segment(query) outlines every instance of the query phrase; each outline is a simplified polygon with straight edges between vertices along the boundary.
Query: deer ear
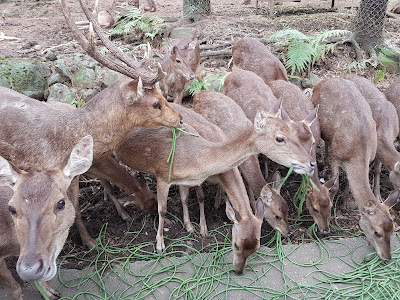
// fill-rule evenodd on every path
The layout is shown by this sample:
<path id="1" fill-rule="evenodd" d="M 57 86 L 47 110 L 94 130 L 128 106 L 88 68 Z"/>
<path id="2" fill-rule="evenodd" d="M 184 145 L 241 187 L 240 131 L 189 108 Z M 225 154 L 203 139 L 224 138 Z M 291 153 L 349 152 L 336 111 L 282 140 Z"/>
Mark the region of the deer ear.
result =
<path id="1" fill-rule="evenodd" d="M 241 217 L 238 211 L 233 208 L 229 202 L 230 201 L 226 201 L 226 213 L 229 219 L 236 224 L 241 221 Z"/>
<path id="2" fill-rule="evenodd" d="M 400 161 L 397 161 L 394 166 L 393 170 L 398 173 L 400 173 Z"/>
<path id="3" fill-rule="evenodd" d="M 4 158 L 0 156 L 0 185 L 4 185 L 9 187 L 13 189 L 15 184 L 16 183 L 21 172 L 20 170 L 11 164 Z"/>
<path id="4" fill-rule="evenodd" d="M 93 139 L 91 135 L 87 135 L 78 142 L 76 146 L 72 150 L 69 159 L 66 165 L 63 170 L 64 174 L 71 182 L 75 176 L 79 175 L 84 173 L 91 167 L 93 158 Z"/>
<path id="5" fill-rule="evenodd" d="M 133 80 L 124 83 L 120 85 L 121 95 L 126 105 L 131 105 L 136 101 L 140 99 L 144 94 L 143 90 L 143 86 L 141 78 L 139 76 L 138 80 Z"/>
<path id="6" fill-rule="evenodd" d="M 280 193 L 281 177 L 280 172 L 278 171 L 276 171 L 273 176 L 272 179 L 273 183 L 272 184 L 272 188 L 278 192 L 279 193 Z"/>
<path id="7" fill-rule="evenodd" d="M 400 189 L 396 189 L 391 193 L 383 203 L 384 204 L 390 208 L 396 204 L 400 195 Z"/>
<path id="8" fill-rule="evenodd" d="M 319 108 L 319 103 L 307 116 L 303 121 L 306 124 L 311 127 L 311 126 L 317 119 L 318 110 Z"/>
<path id="9" fill-rule="evenodd" d="M 257 132 L 262 131 L 266 125 L 267 121 L 268 114 L 263 111 L 258 111 L 255 117 L 254 123 L 254 127 Z"/>
<path id="10" fill-rule="evenodd" d="M 264 204 L 261 198 L 258 198 L 257 202 L 256 203 L 256 212 L 255 214 L 256 218 L 262 221 L 264 217 Z"/>
<path id="11" fill-rule="evenodd" d="M 336 174 L 327 181 L 324 185 L 329 191 L 333 186 L 338 184 L 339 174 L 338 172 L 337 174 Z"/>

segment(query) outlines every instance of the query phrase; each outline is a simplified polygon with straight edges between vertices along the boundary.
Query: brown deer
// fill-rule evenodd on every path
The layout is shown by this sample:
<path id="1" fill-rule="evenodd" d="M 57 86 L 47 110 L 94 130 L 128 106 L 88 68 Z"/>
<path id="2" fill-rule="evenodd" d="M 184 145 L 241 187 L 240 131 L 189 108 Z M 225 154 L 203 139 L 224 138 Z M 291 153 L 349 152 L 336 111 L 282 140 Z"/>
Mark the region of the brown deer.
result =
<path id="1" fill-rule="evenodd" d="M 243 38 L 235 43 L 232 48 L 233 67 L 254 72 L 263 79 L 266 84 L 273 80 L 288 80 L 287 72 L 285 68 L 278 58 L 272 54 L 268 48 L 256 38 Z"/>
<path id="2" fill-rule="evenodd" d="M 38 171 L 26 172 L 22 171 L 2 157 L 0 157 L 0 186 L 7 186 L 13 190 L 13 196 L 6 191 L 0 195 L 2 200 L 1 207 L 6 206 L 8 201 L 8 214 L 1 217 L 0 225 L 1 229 L 0 255 L 2 272 L 0 278 L 0 283 L 7 288 L 11 288 L 12 299 L 22 299 L 20 286 L 10 276 L 3 259 L 8 256 L 19 255 L 17 266 L 17 271 L 21 279 L 25 281 L 47 281 L 54 277 L 57 271 L 56 260 L 68 235 L 69 228 L 75 219 L 75 211 L 68 190 L 74 177 L 87 171 L 91 165 L 93 156 L 93 138 L 89 135 L 80 140 L 71 151 L 68 159 L 63 162 L 63 167 Z M 48 293 L 56 295 L 55 291 L 48 289 Z M 5 210 L 1 209 L 0 215 L 4 214 Z"/>
<path id="3" fill-rule="evenodd" d="M 274 91 L 256 74 L 249 71 L 237 69 L 228 75 L 225 80 L 223 88 L 223 93 L 230 97 L 242 108 L 246 115 L 251 120 L 259 108 L 266 110 L 278 101 L 273 92 L 281 99 L 289 120 L 294 119 L 291 123 L 292 130 L 298 137 L 302 147 L 311 153 L 315 166 L 316 164 L 316 147 L 319 142 L 319 129 L 318 122 L 310 122 L 316 118 L 317 111 L 302 92 L 293 85 L 282 80 L 276 81 L 271 81 Z M 319 230 L 323 233 L 329 233 L 329 221 L 332 204 L 329 195 L 329 190 L 337 178 L 332 177 L 324 186 L 319 183 L 318 173 L 312 175 L 314 183 L 318 185 L 319 191 L 310 188 L 307 198 L 306 205 L 318 226 Z M 312 124 L 310 131 L 309 124 Z"/>
<path id="4" fill-rule="evenodd" d="M 328 144 L 330 151 L 332 177 L 339 173 L 339 167 L 343 168 L 346 173 L 351 190 L 358 205 L 361 216 L 359 223 L 360 227 L 381 258 L 385 260 L 391 260 L 390 243 L 390 238 L 393 231 L 393 222 L 390 215 L 389 210 L 397 201 L 399 190 L 394 191 L 382 204 L 374 195 L 369 184 L 369 164 L 375 158 L 377 142 L 376 126 L 369 106 L 353 82 L 342 78 L 330 78 L 322 81 L 316 85 L 313 91 L 312 101 L 314 105 L 319 105 L 319 112 L 318 117 L 320 125 L 322 139 Z M 335 186 L 336 191 L 339 186 Z"/>
<path id="5" fill-rule="evenodd" d="M 167 53 L 164 57 L 162 63 L 162 70 L 167 73 L 164 78 L 160 80 L 159 85 L 164 97 L 168 99 L 168 96 L 172 98 L 174 103 L 181 104 L 185 89 L 188 86 L 189 82 L 196 78 L 201 79 L 200 58 L 200 49 L 196 39 L 192 37 L 187 37 L 175 40 L 169 43 Z"/>
<path id="6" fill-rule="evenodd" d="M 1 88 L 0 93 L 2 97 L 0 115 L 3 121 L 0 133 L 0 155 L 21 170 L 27 171 L 30 176 L 49 170 L 61 173 L 73 147 L 85 136 L 91 135 L 94 141 L 93 154 L 94 162 L 109 156 L 111 152 L 131 129 L 136 126 L 178 126 L 182 117 L 173 109 L 154 86 L 163 72 L 159 69 L 153 73 L 145 64 L 134 62 L 131 68 L 121 66 L 121 72 L 129 74 L 136 79 L 123 78 L 98 94 L 87 105 L 75 110 L 61 110 L 50 105 L 27 97 L 9 89 Z M 28 224 L 37 224 L 38 219 L 45 220 L 54 215 L 54 203 L 47 197 L 38 197 L 45 192 L 52 196 L 59 187 L 55 184 L 30 184 L 30 193 L 37 194 L 39 204 L 31 208 L 28 201 L 13 201 L 19 194 L 22 185 L 17 185 L 12 201 L 14 209 L 18 212 L 19 225 L 15 228 L 18 236 L 29 235 L 32 240 L 44 239 L 39 245 L 32 243 L 28 257 L 20 256 L 19 260 L 21 265 L 32 264 L 42 272 L 41 266 L 42 245 L 49 245 L 50 249 L 47 260 L 55 259 L 65 240 L 68 230 L 63 230 L 59 235 L 58 228 L 69 228 L 73 221 L 62 212 L 55 220 L 56 224 L 46 228 L 54 228 L 60 238 L 56 247 L 52 242 L 54 238 L 51 234 L 41 235 L 37 228 Z M 75 212 L 79 220 L 80 214 L 78 198 L 78 178 L 73 179 L 72 182 L 55 178 L 54 180 L 60 181 L 59 185 L 68 184 L 68 197 L 63 200 L 69 211 Z M 99 51 L 93 47 L 93 43 L 88 41 L 82 35 L 84 45 L 94 57 L 104 62 L 110 60 L 100 55 Z M 95 244 L 84 226 L 78 226 L 83 242 L 91 247 Z M 89 11 L 94 28 L 102 34 L 100 27 Z M 46 269 L 42 277 L 47 278 L 49 274 Z M 122 59 L 125 54 L 115 53 Z M 50 267 L 51 274 L 55 274 L 54 268 Z M 115 63 L 109 64 L 118 69 Z M 38 273 L 37 280 L 42 280 Z M 126 61 L 132 60 L 129 56 Z M 21 252 L 26 251 L 21 247 Z"/>
<path id="7" fill-rule="evenodd" d="M 227 172 L 250 156 L 261 152 L 277 162 L 287 166 L 294 164 L 295 172 L 311 174 L 314 169 L 310 154 L 298 145 L 297 138 L 289 129 L 287 120 L 281 119 L 284 113 L 278 103 L 269 113 L 261 112 L 257 114 L 253 127 L 249 128 L 234 138 L 220 142 L 212 142 L 200 137 L 183 134 L 177 139 L 175 147 L 175 157 L 169 182 L 169 163 L 165 162 L 170 152 L 170 146 L 163 141 L 171 138 L 171 131 L 165 128 L 149 129 L 135 129 L 126 138 L 123 144 L 118 147 L 115 152 L 117 156 L 121 161 L 135 170 L 153 173 L 157 178 L 157 194 L 159 218 L 156 249 L 160 252 L 165 248 L 163 233 L 167 197 L 169 188 L 171 184 L 187 186 L 195 186 L 200 184 L 209 177 L 216 174 L 220 174 L 218 180 L 228 194 L 229 199 L 241 199 L 234 201 L 237 206 L 230 210 L 228 204 L 227 213 L 234 222 L 233 237 L 234 245 L 234 267 L 237 273 L 242 273 L 245 266 L 246 257 L 256 250 L 259 245 L 260 230 L 263 214 L 263 206 L 260 200 L 257 205 L 256 216 L 243 207 L 249 208 L 249 201 L 241 178 L 238 170 Z M 186 130 L 190 132 L 198 132 L 191 125 L 195 117 L 189 118 L 187 112 L 184 116 Z M 175 104 L 173 107 L 182 114 L 188 110 Z M 187 149 L 197 149 L 195 155 Z M 204 120 L 201 116 L 189 110 L 191 113 Z M 226 186 L 233 181 L 230 191 Z"/>
<path id="8" fill-rule="evenodd" d="M 213 123 L 220 127 L 229 138 L 233 138 L 242 132 L 253 126 L 252 122 L 248 119 L 239 105 L 230 98 L 220 93 L 213 91 L 199 91 L 194 94 L 193 101 L 193 110 L 200 114 Z M 287 236 L 289 232 L 288 220 L 288 209 L 287 202 L 280 196 L 278 186 L 273 183 L 272 187 L 268 186 L 262 174 L 257 155 L 253 155 L 239 165 L 239 169 L 248 184 L 253 195 L 252 199 L 260 197 L 261 191 L 264 188 L 264 197 L 261 197 L 264 204 L 264 219 L 275 229 L 279 230 L 283 236 Z M 271 180 L 275 182 L 279 181 L 278 174 Z"/>
<path id="9" fill-rule="evenodd" d="M 329 191 L 333 186 L 336 180 L 338 180 L 338 176 L 332 178 L 322 185 L 318 175 L 318 169 L 316 165 L 314 174 L 311 178 L 317 188 L 316 190 L 310 185 L 307 191 L 306 202 L 307 208 L 318 227 L 321 233 L 329 233 L 329 227 L 332 204 L 332 199 L 330 198 Z M 282 99 L 283 105 L 289 116 L 292 120 L 297 121 L 304 119 L 310 113 L 314 110 L 314 106 L 309 98 L 295 85 L 287 81 L 281 80 L 276 80 L 269 83 L 270 88 L 275 96 Z M 312 122 L 311 130 L 315 141 L 311 149 L 311 153 L 314 160 L 316 161 L 316 151 L 320 141 L 320 130 L 318 121 Z"/>
<path id="10" fill-rule="evenodd" d="M 385 89 L 384 93 L 386 97 L 386 99 L 394 105 L 399 119 L 400 120 L 400 78 L 399 78 L 393 82 L 389 87 Z M 399 123 L 399 129 L 400 127 L 400 122 Z"/>
<path id="11" fill-rule="evenodd" d="M 400 188 L 400 154 L 396 149 L 393 143 L 399 134 L 399 122 L 397 113 L 394 105 L 387 100 L 385 96 L 372 82 L 365 78 L 357 75 L 347 75 L 343 77 L 355 83 L 357 87 L 371 108 L 372 116 L 376 124 L 377 140 L 377 149 L 374 167 L 375 171 L 375 179 L 374 192 L 377 197 L 380 197 L 380 176 L 382 163 L 390 171 L 389 179 L 395 188 Z"/>

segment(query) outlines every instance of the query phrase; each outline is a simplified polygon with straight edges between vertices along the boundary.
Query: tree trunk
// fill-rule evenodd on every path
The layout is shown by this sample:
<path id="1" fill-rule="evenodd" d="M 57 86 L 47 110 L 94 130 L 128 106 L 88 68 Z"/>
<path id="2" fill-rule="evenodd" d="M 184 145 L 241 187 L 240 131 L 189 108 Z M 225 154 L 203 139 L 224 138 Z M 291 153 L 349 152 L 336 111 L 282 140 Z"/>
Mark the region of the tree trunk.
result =
<path id="1" fill-rule="evenodd" d="M 388 0 L 362 0 L 360 6 L 358 13 L 354 21 L 353 30 L 355 39 L 363 50 L 370 51 L 376 46 L 383 43 L 383 29 L 387 6 L 388 4 Z"/>
<path id="2" fill-rule="evenodd" d="M 210 0 L 183 0 L 183 7 L 184 17 L 192 22 L 196 22 L 202 19 L 206 16 L 211 14 L 211 5 Z"/>

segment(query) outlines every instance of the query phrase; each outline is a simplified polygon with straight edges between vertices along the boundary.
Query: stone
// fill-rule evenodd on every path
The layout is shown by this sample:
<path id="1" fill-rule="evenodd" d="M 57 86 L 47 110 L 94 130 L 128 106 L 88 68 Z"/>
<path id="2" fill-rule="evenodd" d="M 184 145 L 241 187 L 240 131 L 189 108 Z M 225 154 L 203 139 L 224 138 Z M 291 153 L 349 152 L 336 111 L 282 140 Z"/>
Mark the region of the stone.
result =
<path id="1" fill-rule="evenodd" d="M 94 70 L 84 67 L 75 72 L 73 76 L 73 85 L 76 87 L 93 88 L 96 84 L 96 75 Z"/>
<path id="2" fill-rule="evenodd" d="M 56 101 L 64 103 L 71 104 L 72 101 L 75 100 L 75 93 L 71 90 L 65 85 L 61 83 L 55 83 L 50 87 L 49 91 L 49 95 L 47 99 L 47 101 Z"/>
<path id="3" fill-rule="evenodd" d="M 56 83 L 63 83 L 64 81 L 64 80 L 60 74 L 56 73 L 54 74 L 52 74 L 49 78 L 48 76 L 47 82 L 48 86 L 50 86 Z"/>
<path id="4" fill-rule="evenodd" d="M 102 76 L 101 85 L 106 87 L 110 85 L 116 81 L 120 75 L 120 73 L 111 70 L 109 71 L 108 71 Z"/>
<path id="5" fill-rule="evenodd" d="M 53 61 L 57 60 L 57 57 L 55 53 L 50 50 L 48 50 L 45 55 L 45 58 L 48 60 Z"/>
<path id="6" fill-rule="evenodd" d="M 55 62 L 55 69 L 60 75 L 64 77 L 70 81 L 72 80 L 73 75 L 65 63 L 63 59 L 57 59 Z"/>
<path id="7" fill-rule="evenodd" d="M 0 59 L 0 85 L 14 90 L 27 96 L 40 100 L 44 100 L 44 91 L 47 87 L 46 81 L 43 75 L 41 74 L 36 66 L 26 60 L 9 58 L 10 59 Z"/>
<path id="8" fill-rule="evenodd" d="M 79 98 L 84 100 L 86 103 L 89 100 L 99 92 L 99 89 L 82 89 L 78 91 Z"/>
<path id="9" fill-rule="evenodd" d="M 173 40 L 174 39 L 185 37 L 190 37 L 195 35 L 196 34 L 196 30 L 195 28 L 187 27 L 189 28 L 182 27 L 178 27 L 176 28 L 175 28 L 171 31 L 170 36 Z"/>

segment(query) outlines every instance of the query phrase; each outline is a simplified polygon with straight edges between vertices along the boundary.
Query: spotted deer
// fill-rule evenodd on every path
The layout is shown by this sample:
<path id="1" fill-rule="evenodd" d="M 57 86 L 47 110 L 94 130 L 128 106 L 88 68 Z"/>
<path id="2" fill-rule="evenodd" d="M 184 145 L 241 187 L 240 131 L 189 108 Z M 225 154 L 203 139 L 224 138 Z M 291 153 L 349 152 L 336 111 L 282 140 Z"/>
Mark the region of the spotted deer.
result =
<path id="1" fill-rule="evenodd" d="M 400 188 L 400 154 L 396 149 L 393 142 L 399 134 L 399 122 L 397 113 L 394 105 L 387 100 L 385 96 L 372 82 L 365 78 L 357 75 L 347 75 L 343 77 L 355 83 L 357 87 L 371 108 L 372 116 L 376 124 L 377 142 L 377 149 L 374 167 L 375 177 L 374 194 L 378 197 L 380 197 L 380 176 L 382 163 L 389 171 L 389 179 L 395 188 Z"/>
<path id="2" fill-rule="evenodd" d="M 390 215 L 389 210 L 397 201 L 399 194 L 399 190 L 394 191 L 382 204 L 372 192 L 369 182 L 369 165 L 375 157 L 377 146 L 377 139 L 376 126 L 372 116 L 371 110 L 368 104 L 353 82 L 342 78 L 332 78 L 323 80 L 314 87 L 312 99 L 313 105 L 319 105 L 318 119 L 320 124 L 322 139 L 328 144 L 332 177 L 339 173 L 339 167 L 343 168 L 346 173 L 349 184 L 355 200 L 358 205 L 361 217 L 359 223 L 360 227 L 381 258 L 385 260 L 391 260 L 390 239 L 393 230 L 393 222 Z M 335 185 L 335 193 L 338 189 L 338 185 Z"/>
<path id="3" fill-rule="evenodd" d="M 24 171 L 16 185 L 14 195 L 10 201 L 18 216 L 19 224 L 15 229 L 18 237 L 29 236 L 32 241 L 43 239 L 40 243 L 33 242 L 28 245 L 28 240 L 19 240 L 21 251 L 17 266 L 17 270 L 21 278 L 32 278 L 39 281 L 48 280 L 55 272 L 55 259 L 67 236 L 68 230 L 76 216 L 80 219 L 78 196 L 79 189 L 78 178 L 61 178 L 72 149 L 88 134 L 93 140 L 93 163 L 109 155 L 134 126 L 179 126 L 182 117 L 169 104 L 153 85 L 163 76 L 161 69 L 152 70 L 149 63 L 133 61 L 130 67 L 119 65 L 101 54 L 76 28 L 64 6 L 63 8 L 67 22 L 72 27 L 86 50 L 101 62 L 109 62 L 109 66 L 131 76 L 133 78 L 123 77 L 94 97 L 89 103 L 75 110 L 61 110 L 46 103 L 35 100 L 5 88 L 0 88 L 2 97 L 0 113 L 2 121 L 0 135 L 0 154 L 18 169 Z M 30 206 L 32 202 L 21 200 L 19 194 L 21 187 L 29 184 L 26 180 L 40 174 L 50 177 L 52 173 L 62 174 L 53 178 L 51 182 L 39 184 L 30 183 L 29 197 L 35 197 L 35 206 Z M 77 223 L 84 244 L 94 247 L 95 243 L 88 233 L 83 223 Z M 47 234 L 39 235 L 38 220 L 52 219 L 56 224 L 46 227 Z M 62 213 L 58 213 L 58 197 L 61 193 L 56 191 L 61 188 L 67 190 L 61 208 Z M 95 18 L 88 12 L 94 28 L 105 38 Z M 124 61 L 130 62 L 132 57 L 124 57 L 123 53 L 110 51 Z M 41 255 L 46 255 L 46 270 L 42 268 L 44 260 Z M 48 252 L 44 253 L 41 246 L 49 245 Z M 29 246 L 29 255 L 24 255 L 24 249 Z M 18 267 L 32 264 L 35 268 Z M 64 176 L 78 175 L 70 172 Z M 30 274 L 35 270 L 37 274 Z M 74 153 L 73 160 L 77 159 Z M 57 245 L 52 244 L 57 240 Z"/>
<path id="4" fill-rule="evenodd" d="M 288 206 L 286 201 L 280 196 L 279 185 L 273 184 L 269 187 L 262 174 L 257 155 L 252 155 L 238 166 L 245 180 L 248 184 L 253 195 L 252 199 L 260 197 L 261 191 L 264 190 L 262 199 L 264 204 L 264 219 L 275 229 L 279 230 L 283 236 L 287 236 L 289 232 L 288 217 Z M 248 119 L 239 105 L 230 98 L 220 93 L 213 91 L 199 91 L 194 94 L 193 101 L 193 110 L 200 114 L 208 120 L 220 127 L 229 138 L 233 138 L 242 132 L 253 126 L 252 122 Z M 273 177 L 272 182 L 279 182 L 278 173 Z"/>
<path id="5" fill-rule="evenodd" d="M 174 103 L 181 104 L 185 89 L 193 79 L 197 78 L 201 80 L 200 57 L 200 50 L 196 38 L 190 37 L 185 37 L 173 41 L 168 44 L 168 49 L 162 61 L 162 70 L 167 73 L 164 78 L 160 80 L 160 88 L 164 97 L 168 99 L 168 97 L 172 98 Z"/>
<path id="6" fill-rule="evenodd" d="M 266 84 L 274 80 L 288 80 L 287 72 L 284 66 L 277 57 L 272 54 L 268 47 L 255 38 L 243 38 L 236 42 L 232 47 L 233 69 L 238 68 L 254 72 L 263 79 Z"/>

